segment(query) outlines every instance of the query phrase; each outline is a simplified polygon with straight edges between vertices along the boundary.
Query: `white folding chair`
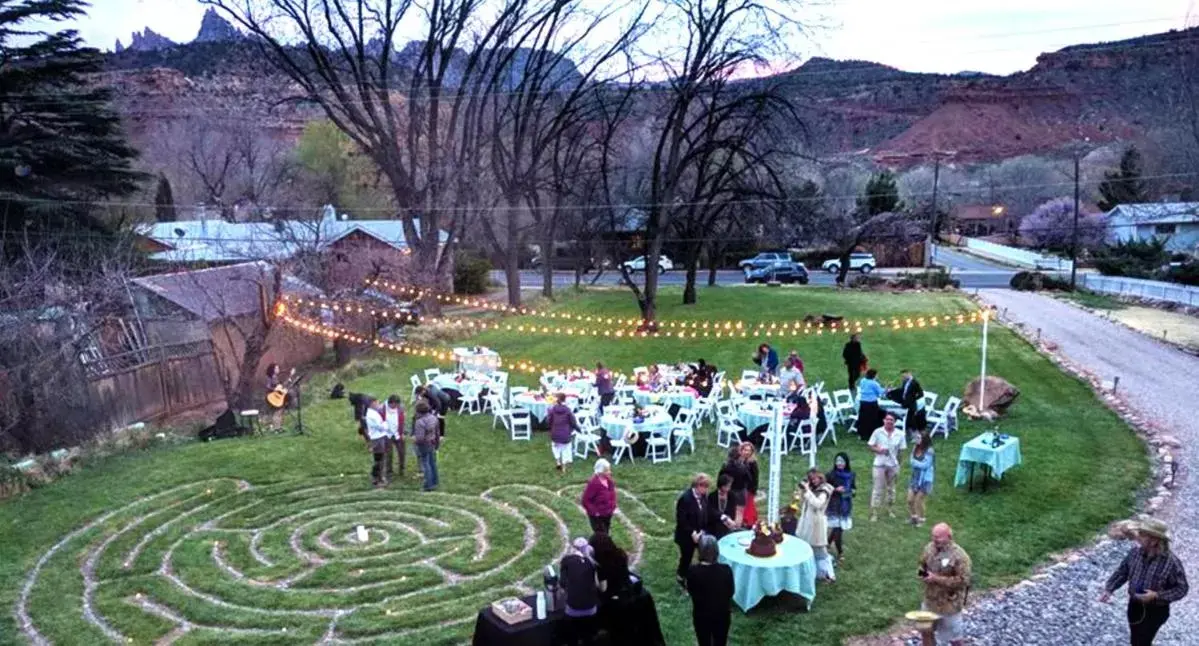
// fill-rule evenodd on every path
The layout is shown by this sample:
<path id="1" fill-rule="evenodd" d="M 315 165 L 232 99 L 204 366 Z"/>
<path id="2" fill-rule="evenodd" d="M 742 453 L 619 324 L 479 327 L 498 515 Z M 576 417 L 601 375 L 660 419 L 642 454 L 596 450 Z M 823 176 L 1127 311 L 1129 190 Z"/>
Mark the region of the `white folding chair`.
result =
<path id="1" fill-rule="evenodd" d="M 847 389 L 833 391 L 833 404 L 838 411 L 838 415 L 843 424 L 848 426 L 857 420 L 857 407 L 853 393 Z"/>
<path id="2" fill-rule="evenodd" d="M 616 400 L 623 405 L 635 405 L 636 401 L 634 395 L 637 390 L 635 386 L 622 386 L 616 390 Z"/>
<path id="3" fill-rule="evenodd" d="M 935 407 L 939 395 L 937 393 L 925 391 L 923 399 L 924 407 L 924 411 L 932 411 Z"/>
<path id="4" fill-rule="evenodd" d="M 727 449 L 733 442 L 740 443 L 742 441 L 742 428 L 731 418 L 721 417 L 718 422 L 717 445 Z"/>
<path id="5" fill-rule="evenodd" d="M 491 394 L 487 396 L 493 418 L 493 424 L 492 429 L 494 430 L 497 424 L 502 422 L 505 428 L 510 430 L 510 411 L 502 401 L 498 394 Z"/>
<path id="6" fill-rule="evenodd" d="M 946 403 L 945 407 L 940 410 L 931 410 L 927 411 L 927 420 L 931 425 L 930 437 L 934 437 L 939 432 L 947 439 L 950 432 L 957 427 L 957 415 L 961 402 L 960 398 L 956 397 L 950 397 Z"/>
<path id="7" fill-rule="evenodd" d="M 526 409 L 518 408 L 513 408 L 510 413 L 510 431 L 512 440 L 531 440 L 532 432 L 532 417 L 531 412 Z"/>
<path id="8" fill-rule="evenodd" d="M 623 374 L 619 374 L 616 380 L 613 384 L 614 388 L 619 388 L 623 386 L 627 383 L 627 376 Z"/>
<path id="9" fill-rule="evenodd" d="M 508 402 L 510 406 L 513 402 L 515 397 L 522 394 L 529 392 L 529 388 L 525 387 L 510 387 L 508 393 Z"/>
<path id="10" fill-rule="evenodd" d="M 696 404 L 694 410 L 696 414 L 695 425 L 697 426 L 705 420 L 713 421 L 715 417 L 717 400 L 711 397 L 701 397 L 696 400 Z"/>
<path id="11" fill-rule="evenodd" d="M 795 430 L 791 435 L 791 450 L 795 452 L 798 444 L 798 452 L 810 456 L 810 464 L 814 466 L 817 446 L 816 432 L 817 420 L 815 413 L 810 418 L 801 421 Z"/>
<path id="12" fill-rule="evenodd" d="M 647 452 L 647 456 L 653 464 L 672 461 L 670 438 L 670 434 L 668 431 L 665 435 L 653 434 L 646 440 Z"/>
<path id="13" fill-rule="evenodd" d="M 694 435 L 696 428 L 696 422 L 698 418 L 698 413 L 687 409 L 681 409 L 676 416 L 671 430 L 671 434 L 674 440 L 674 452 L 676 453 L 680 451 L 684 442 L 688 444 L 693 454 L 695 449 L 694 442 Z"/>
<path id="14" fill-rule="evenodd" d="M 465 394 L 459 399 L 459 414 L 465 414 L 476 415 L 482 413 L 482 405 L 478 393 L 472 390 L 472 397 Z"/>
<path id="15" fill-rule="evenodd" d="M 841 423 L 840 412 L 833 403 L 831 398 L 828 393 L 820 393 L 818 397 L 820 403 L 821 409 L 825 415 L 828 424 L 831 426 L 835 423 Z"/>
<path id="16" fill-rule="evenodd" d="M 822 393 L 819 395 L 820 407 L 820 414 L 823 415 L 826 426 L 825 430 L 821 435 L 817 443 L 822 446 L 825 440 L 831 433 L 833 445 L 837 445 L 836 429 L 836 425 L 832 415 L 836 414 L 836 410 L 829 402 L 829 397 L 827 393 Z"/>
<path id="17" fill-rule="evenodd" d="M 599 444 L 601 436 L 595 433 L 584 430 L 572 432 L 574 451 L 575 456 L 581 459 L 586 459 L 590 451 L 594 451 L 597 457 L 600 456 L 600 451 Z"/>
<path id="18" fill-rule="evenodd" d="M 631 424 L 627 424 L 622 427 L 620 439 L 609 439 L 609 443 L 613 450 L 613 464 L 618 465 L 626 454 L 627 454 L 631 462 L 635 462 L 631 444 L 627 439 L 632 429 Z"/>
<path id="19" fill-rule="evenodd" d="M 410 382 L 412 386 L 411 397 L 412 401 L 416 399 L 416 394 L 417 390 L 422 386 L 421 381 L 417 375 L 413 374 L 414 375 L 410 375 Z"/>
<path id="20" fill-rule="evenodd" d="M 442 374 L 440 369 L 436 368 L 431 368 L 423 371 L 426 383 L 431 381 Z"/>

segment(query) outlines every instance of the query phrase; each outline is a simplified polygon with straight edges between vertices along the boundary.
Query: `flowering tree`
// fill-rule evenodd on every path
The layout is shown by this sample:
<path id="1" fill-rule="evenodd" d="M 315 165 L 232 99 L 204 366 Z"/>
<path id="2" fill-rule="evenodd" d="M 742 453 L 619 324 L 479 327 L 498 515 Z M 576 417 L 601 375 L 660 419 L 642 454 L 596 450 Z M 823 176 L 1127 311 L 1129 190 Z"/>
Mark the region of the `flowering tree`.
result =
<path id="1" fill-rule="evenodd" d="M 1074 205 L 1072 199 L 1063 197 L 1050 200 L 1042 204 L 1022 220 L 1019 229 L 1021 239 L 1027 244 L 1040 248 L 1057 251 L 1066 251 L 1070 249 L 1073 237 L 1074 219 Z M 1102 245 L 1105 237 L 1106 225 L 1105 215 L 1098 213 L 1088 213 L 1080 211 L 1078 222 L 1078 245 L 1080 249 L 1093 249 Z"/>

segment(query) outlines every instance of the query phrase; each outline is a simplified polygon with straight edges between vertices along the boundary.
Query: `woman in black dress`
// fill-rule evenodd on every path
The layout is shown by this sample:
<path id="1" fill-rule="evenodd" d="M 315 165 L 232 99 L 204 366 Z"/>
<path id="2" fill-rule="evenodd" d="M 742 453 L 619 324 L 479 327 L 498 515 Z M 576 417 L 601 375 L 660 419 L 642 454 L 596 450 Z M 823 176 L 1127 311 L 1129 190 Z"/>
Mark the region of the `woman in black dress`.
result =
<path id="1" fill-rule="evenodd" d="M 709 517 L 707 525 L 707 532 L 718 539 L 722 538 L 732 532 L 741 528 L 744 508 L 743 498 L 732 490 L 733 478 L 727 473 L 722 473 L 717 479 L 717 490 L 709 493 Z"/>
<path id="2" fill-rule="evenodd" d="M 731 567 L 717 562 L 718 548 L 716 538 L 706 535 L 700 541 L 698 549 L 699 563 L 690 566 L 687 578 L 687 588 L 693 605 L 693 625 L 699 646 L 723 646 L 727 645 L 731 616 L 730 604 L 734 594 L 734 582 Z"/>
<path id="3" fill-rule="evenodd" d="M 602 605 L 620 598 L 625 595 L 630 587 L 630 574 L 627 555 L 612 539 L 608 533 L 598 532 L 591 536 L 589 542 L 593 550 Z"/>
<path id="4" fill-rule="evenodd" d="M 743 442 L 739 445 L 731 446 L 728 453 L 728 460 L 720 472 L 721 475 L 728 474 L 732 479 L 732 491 L 737 493 L 743 507 L 742 516 L 743 526 L 748 527 L 755 525 L 758 518 L 755 501 L 756 493 L 758 489 L 759 471 L 753 444 L 749 442 Z"/>

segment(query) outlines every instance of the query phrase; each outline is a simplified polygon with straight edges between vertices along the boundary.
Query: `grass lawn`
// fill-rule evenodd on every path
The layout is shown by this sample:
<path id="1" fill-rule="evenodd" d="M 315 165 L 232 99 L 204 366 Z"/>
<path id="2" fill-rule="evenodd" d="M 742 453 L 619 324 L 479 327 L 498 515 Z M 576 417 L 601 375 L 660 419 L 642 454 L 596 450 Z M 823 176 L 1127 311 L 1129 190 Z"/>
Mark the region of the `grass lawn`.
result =
<path id="1" fill-rule="evenodd" d="M 518 581 L 540 586 L 540 569 L 559 554 L 567 537 L 588 534 L 586 519 L 574 504 L 591 466 L 577 463 L 565 478 L 554 472 L 546 435 L 515 444 L 486 417 L 452 417 L 440 462 L 442 488 L 422 495 L 413 476 L 383 492 L 368 489 L 369 458 L 356 434 L 347 402 L 324 400 L 319 378 L 310 385 L 304 415 L 309 434 L 200 443 L 112 458 L 0 507 L 0 605 L 14 610 L 27 580 L 32 582 L 24 609 L 40 633 L 57 644 L 102 644 L 106 632 L 149 645 L 169 634 L 183 644 L 314 643 L 327 634 L 374 643 L 417 645 L 466 642 L 479 606 L 517 591 Z M 1142 445 L 1080 382 L 1065 376 L 1013 334 L 995 326 L 990 340 L 990 372 L 1012 380 L 1022 394 L 1000 427 L 1021 439 L 1025 463 L 984 494 L 951 487 L 959 445 L 987 427 L 964 420 L 957 434 L 937 442 L 938 466 L 929 521 L 949 521 L 974 561 L 977 589 L 1011 583 L 1052 552 L 1086 540 L 1107 522 L 1128 513 L 1147 469 Z M 812 611 L 798 614 L 768 600 L 746 616 L 735 609 L 731 639 L 734 644 L 837 644 L 849 636 L 883 629 L 920 602 L 914 562 L 928 534 L 897 519 L 867 523 L 870 482 L 868 455 L 858 441 L 842 432 L 837 450 L 849 450 L 860 479 L 855 528 L 846 537 L 847 561 L 834 585 L 821 585 Z M 671 541 L 673 501 L 695 471 L 718 472 L 723 456 L 708 425 L 696 438 L 696 451 L 669 464 L 620 464 L 615 471 L 626 521 L 613 525 L 616 540 L 640 556 L 638 568 L 652 590 L 669 644 L 692 644 L 689 601 L 672 583 L 676 551 Z M 843 293 L 820 289 L 725 288 L 701 289 L 699 306 L 683 308 L 678 290 L 663 290 L 663 319 L 791 320 L 825 312 L 859 318 L 968 311 L 969 302 L 955 295 Z M 666 339 L 608 340 L 491 332 L 476 341 L 500 350 L 505 359 L 588 366 L 601 359 L 616 369 L 702 357 L 733 374 L 747 367 L 756 339 Z M 913 367 L 926 390 L 954 396 L 978 371 L 980 329 L 975 325 L 905 331 L 867 330 L 862 339 L 871 362 L 892 385 L 902 367 Z M 781 355 L 795 347 L 806 361 L 809 380 L 843 388 L 842 335 L 801 336 L 776 343 Z M 345 380 L 348 391 L 407 395 L 409 374 L 431 366 L 420 358 L 392 356 L 380 370 Z M 627 291 L 603 291 L 564 297 L 557 308 L 606 316 L 637 315 Z M 15 612 L 0 614 L 0 642 L 22 642 Z M 807 466 L 797 458 L 785 460 L 784 484 L 790 488 Z M 375 529 L 367 547 L 347 540 L 358 523 Z M 830 468 L 834 449 L 826 445 L 818 455 L 821 468 Z M 182 618 L 191 630 L 171 635 Z M 534 383 L 524 374 L 513 385 Z"/>
<path id="2" fill-rule="evenodd" d="M 1085 307 L 1098 310 L 1122 310 L 1128 308 L 1128 304 L 1112 296 L 1101 293 L 1082 290 L 1077 290 L 1073 292 L 1062 292 L 1058 294 L 1061 298 L 1072 301 Z"/>

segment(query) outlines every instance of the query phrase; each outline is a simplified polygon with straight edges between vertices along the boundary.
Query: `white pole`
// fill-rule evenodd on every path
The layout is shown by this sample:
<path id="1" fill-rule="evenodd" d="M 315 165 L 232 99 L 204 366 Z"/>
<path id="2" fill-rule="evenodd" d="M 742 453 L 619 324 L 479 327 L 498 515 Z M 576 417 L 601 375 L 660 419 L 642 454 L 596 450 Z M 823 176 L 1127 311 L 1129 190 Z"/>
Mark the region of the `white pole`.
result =
<path id="1" fill-rule="evenodd" d="M 979 415 L 983 412 L 985 405 L 985 392 L 987 360 L 989 310 L 984 308 L 982 313 L 983 319 L 982 347 L 981 366 L 981 373 L 979 399 Z"/>
<path id="2" fill-rule="evenodd" d="M 781 460 L 784 447 L 785 437 L 783 429 L 782 405 L 777 405 L 773 410 L 771 425 L 768 431 L 772 436 L 772 440 L 769 467 L 769 482 L 766 521 L 772 526 L 779 521 L 781 476 L 782 476 Z"/>

